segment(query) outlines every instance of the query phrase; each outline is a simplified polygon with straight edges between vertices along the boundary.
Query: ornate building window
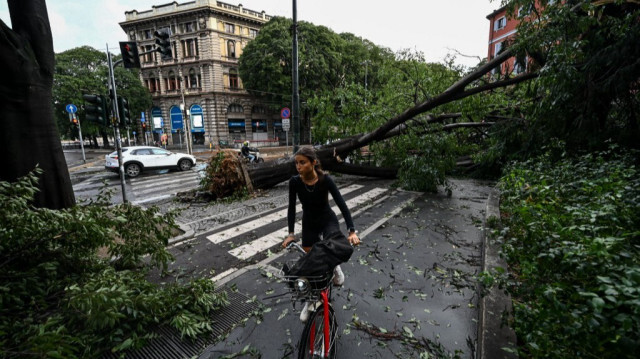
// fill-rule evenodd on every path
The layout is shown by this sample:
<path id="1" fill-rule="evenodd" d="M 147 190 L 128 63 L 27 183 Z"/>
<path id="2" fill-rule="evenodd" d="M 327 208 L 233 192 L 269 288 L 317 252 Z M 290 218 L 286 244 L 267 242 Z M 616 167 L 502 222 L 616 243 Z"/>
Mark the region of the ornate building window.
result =
<path id="1" fill-rule="evenodd" d="M 186 58 L 198 56 L 198 46 L 197 39 L 186 39 L 188 40 L 183 40 L 181 41 L 183 50 L 183 57 Z"/>
<path id="2" fill-rule="evenodd" d="M 225 23 L 225 32 L 230 33 L 235 33 L 235 24 Z"/>
<path id="3" fill-rule="evenodd" d="M 227 56 L 230 58 L 235 58 L 236 56 L 236 46 L 235 41 L 231 40 L 228 40 L 227 43 Z"/>
<path id="4" fill-rule="evenodd" d="M 236 69 L 230 69 L 229 72 L 229 87 L 232 89 L 238 89 L 239 87 L 238 74 Z"/>
<path id="5" fill-rule="evenodd" d="M 174 71 L 172 69 L 168 74 L 168 83 L 167 90 L 174 90 L 178 89 L 177 79 Z"/>
<path id="6" fill-rule="evenodd" d="M 187 87 L 192 88 L 197 88 L 201 86 L 199 86 L 200 80 L 200 75 L 196 73 L 195 69 L 193 68 L 192 67 L 189 71 L 188 82 L 189 86 Z"/>
<path id="7" fill-rule="evenodd" d="M 243 113 L 244 111 L 243 106 L 239 104 L 230 104 L 228 108 L 228 113 Z"/>

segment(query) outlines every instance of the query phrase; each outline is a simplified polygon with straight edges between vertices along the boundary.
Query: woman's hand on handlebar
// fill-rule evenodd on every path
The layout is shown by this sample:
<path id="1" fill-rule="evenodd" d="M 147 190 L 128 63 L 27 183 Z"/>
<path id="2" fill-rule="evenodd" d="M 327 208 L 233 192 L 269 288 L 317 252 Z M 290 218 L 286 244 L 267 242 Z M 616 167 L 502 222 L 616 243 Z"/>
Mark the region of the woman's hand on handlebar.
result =
<path id="1" fill-rule="evenodd" d="M 289 234 L 284 240 L 282 244 L 282 247 L 285 248 L 292 242 L 295 241 L 295 235 L 293 234 Z"/>
<path id="2" fill-rule="evenodd" d="M 347 238 L 350 244 L 354 246 L 359 245 L 361 242 L 359 237 L 358 237 L 356 232 L 350 232 L 348 238 Z"/>

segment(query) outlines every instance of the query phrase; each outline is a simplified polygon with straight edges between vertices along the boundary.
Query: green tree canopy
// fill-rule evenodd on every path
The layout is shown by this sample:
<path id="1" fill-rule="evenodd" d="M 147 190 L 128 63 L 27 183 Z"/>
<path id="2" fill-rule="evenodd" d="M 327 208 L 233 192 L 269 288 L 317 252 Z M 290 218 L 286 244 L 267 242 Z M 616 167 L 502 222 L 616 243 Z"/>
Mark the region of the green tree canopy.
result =
<path id="1" fill-rule="evenodd" d="M 388 49 L 381 48 L 352 34 L 338 34 L 323 26 L 317 26 L 307 22 L 299 22 L 299 79 L 300 97 L 304 101 L 320 91 L 326 91 L 355 82 L 365 83 L 365 71 L 372 75 L 382 59 L 394 57 Z M 292 35 L 291 37 L 292 20 L 281 17 L 275 17 L 263 26 L 258 36 L 246 46 L 239 60 L 239 71 L 245 87 L 248 91 L 273 103 L 276 108 L 290 103 L 291 97 Z M 369 64 L 365 67 L 364 60 L 370 60 Z M 377 83 L 373 77 L 371 83 Z"/>
<path id="2" fill-rule="evenodd" d="M 84 46 L 65 51 L 56 55 L 56 63 L 53 88 L 54 112 L 58 127 L 63 137 L 73 138 L 77 136 L 77 130 L 69 121 L 65 106 L 70 103 L 76 104 L 78 108 L 78 115 L 82 123 L 83 134 L 96 136 L 102 131 L 106 133 L 105 128 L 84 120 L 85 114 L 82 108 L 84 101 L 82 97 L 83 93 L 100 94 L 108 96 L 108 69 L 106 53 L 99 51 L 88 46 Z M 147 110 L 151 107 L 151 96 L 146 88 L 142 86 L 136 69 L 125 69 L 119 66 L 114 69 L 118 97 L 123 97 L 128 100 L 132 115 Z"/>

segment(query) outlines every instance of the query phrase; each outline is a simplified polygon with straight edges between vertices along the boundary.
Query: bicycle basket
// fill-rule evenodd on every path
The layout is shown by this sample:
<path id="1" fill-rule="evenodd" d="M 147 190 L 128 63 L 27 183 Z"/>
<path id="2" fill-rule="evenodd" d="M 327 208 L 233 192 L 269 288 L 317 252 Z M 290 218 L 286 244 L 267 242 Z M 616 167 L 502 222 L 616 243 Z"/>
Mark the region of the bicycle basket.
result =
<path id="1" fill-rule="evenodd" d="M 289 275 L 289 264 L 284 264 L 280 272 L 280 276 L 290 289 L 292 293 L 300 297 L 311 296 L 316 296 L 321 291 L 329 287 L 333 278 L 333 272 L 330 272 L 319 275 Z"/>

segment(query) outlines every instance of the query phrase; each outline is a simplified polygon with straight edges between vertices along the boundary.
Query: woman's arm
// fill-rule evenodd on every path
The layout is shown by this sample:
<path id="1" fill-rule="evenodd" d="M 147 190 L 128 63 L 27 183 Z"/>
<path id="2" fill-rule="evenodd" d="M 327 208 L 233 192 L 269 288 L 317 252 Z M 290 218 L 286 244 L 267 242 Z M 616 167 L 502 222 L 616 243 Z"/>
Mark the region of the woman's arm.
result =
<path id="1" fill-rule="evenodd" d="M 346 224 L 349 231 L 355 231 L 354 223 L 353 222 L 350 211 L 347 206 L 342 196 L 337 187 L 330 176 L 326 175 L 325 178 L 327 188 L 331 194 L 335 202 L 338 206 L 341 212 Z"/>
<path id="2" fill-rule="evenodd" d="M 292 177 L 289 182 L 289 199 L 287 219 L 289 233 L 292 234 L 294 233 L 295 218 L 296 212 L 296 188 L 295 177 Z"/>
<path id="3" fill-rule="evenodd" d="M 291 178 L 289 182 L 289 201 L 287 217 L 289 234 L 288 235 L 283 242 L 282 245 L 283 248 L 287 246 L 290 242 L 295 240 L 294 228 L 295 222 L 295 218 L 296 210 L 295 212 L 296 204 L 296 198 L 295 179 Z"/>

